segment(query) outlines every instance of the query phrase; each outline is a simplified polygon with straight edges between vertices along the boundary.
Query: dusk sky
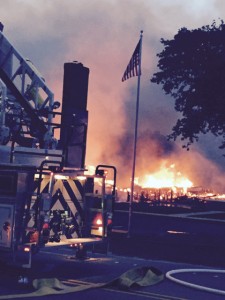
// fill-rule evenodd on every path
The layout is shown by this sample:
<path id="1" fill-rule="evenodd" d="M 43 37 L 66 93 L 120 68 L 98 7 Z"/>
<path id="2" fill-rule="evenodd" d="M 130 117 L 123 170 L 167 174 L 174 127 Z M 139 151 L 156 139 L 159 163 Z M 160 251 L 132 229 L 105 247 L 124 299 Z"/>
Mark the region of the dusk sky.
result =
<path id="1" fill-rule="evenodd" d="M 5 26 L 3 32 L 21 54 L 31 60 L 42 74 L 49 88 L 53 91 L 56 100 L 62 100 L 63 74 L 63 66 L 65 62 L 78 61 L 90 69 L 88 99 L 89 122 L 88 127 L 88 138 L 86 160 L 86 165 L 108 164 L 117 166 L 119 183 L 128 184 L 131 176 L 133 137 L 134 131 L 137 78 L 132 78 L 124 82 L 120 81 L 139 39 L 140 31 L 143 30 L 142 68 L 140 98 L 138 154 L 137 159 L 136 176 L 140 177 L 147 173 L 154 172 L 163 165 L 176 164 L 177 169 L 184 174 L 197 185 L 206 185 L 225 192 L 225 161 L 222 150 L 218 149 L 220 142 L 211 136 L 203 137 L 198 144 L 193 145 L 190 151 L 183 150 L 179 141 L 168 146 L 163 137 L 170 133 L 178 116 L 174 109 L 174 100 L 164 94 L 160 86 L 150 82 L 153 73 L 157 71 L 157 53 L 162 52 L 161 38 L 172 39 L 181 27 L 193 29 L 212 24 L 214 20 L 220 24 L 220 19 L 225 20 L 225 0 L 68 0 L 0 0 L 1 13 L 0 20 Z"/>

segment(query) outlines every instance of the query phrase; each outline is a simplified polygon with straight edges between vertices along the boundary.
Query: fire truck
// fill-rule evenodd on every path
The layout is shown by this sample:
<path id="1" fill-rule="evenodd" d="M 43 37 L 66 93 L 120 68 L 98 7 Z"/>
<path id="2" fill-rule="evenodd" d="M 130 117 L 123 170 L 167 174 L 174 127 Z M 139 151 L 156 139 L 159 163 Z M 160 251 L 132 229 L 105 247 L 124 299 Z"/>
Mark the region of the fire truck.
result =
<path id="1" fill-rule="evenodd" d="M 88 174 L 85 165 L 86 142 L 88 122 L 87 99 L 88 89 L 89 69 L 82 64 L 75 61 L 64 64 L 63 95 L 61 103 L 54 100 L 54 95 L 47 85 L 44 79 L 31 60 L 23 57 L 0 30 L 0 260 L 29 269 L 32 265 L 32 257 L 43 247 L 52 247 L 56 245 L 71 246 L 76 250 L 77 257 L 85 257 L 85 245 L 104 242 L 109 235 L 115 198 L 116 170 L 115 166 L 101 165 L 97 166 L 93 175 Z M 113 174 L 113 183 L 110 192 L 106 193 L 106 168 Z"/>

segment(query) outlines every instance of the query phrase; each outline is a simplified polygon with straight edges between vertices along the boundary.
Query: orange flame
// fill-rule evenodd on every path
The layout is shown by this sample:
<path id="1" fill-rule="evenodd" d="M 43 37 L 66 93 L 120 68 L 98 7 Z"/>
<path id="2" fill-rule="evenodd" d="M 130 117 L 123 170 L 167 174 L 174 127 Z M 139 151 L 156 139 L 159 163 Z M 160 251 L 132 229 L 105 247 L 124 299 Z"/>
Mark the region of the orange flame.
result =
<path id="1" fill-rule="evenodd" d="M 184 177 L 181 173 L 176 171 L 175 167 L 175 163 L 169 166 L 171 167 L 167 168 L 163 164 L 160 169 L 160 170 L 152 174 L 146 175 L 141 179 L 139 184 L 140 184 L 142 188 L 175 188 L 182 188 L 185 192 L 189 188 L 193 186 L 193 184 L 188 178 Z"/>

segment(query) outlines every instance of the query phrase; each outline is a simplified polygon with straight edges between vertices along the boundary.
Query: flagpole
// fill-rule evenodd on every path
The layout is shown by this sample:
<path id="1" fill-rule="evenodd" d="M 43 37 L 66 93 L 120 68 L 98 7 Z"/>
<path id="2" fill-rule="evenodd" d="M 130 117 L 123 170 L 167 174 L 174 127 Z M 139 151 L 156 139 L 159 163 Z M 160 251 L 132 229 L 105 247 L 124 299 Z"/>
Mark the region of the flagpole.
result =
<path id="1" fill-rule="evenodd" d="M 131 191 L 129 205 L 129 210 L 128 229 L 128 237 L 130 237 L 131 218 L 132 214 L 132 207 L 134 191 L 135 170 L 136 164 L 136 153 L 137 143 L 138 123 L 139 107 L 140 89 L 140 85 L 141 69 L 142 41 L 143 35 L 143 31 L 141 31 L 140 34 L 140 47 L 139 51 L 140 51 L 139 55 L 140 59 L 138 67 L 138 72 L 137 91 L 136 110 L 135 130 L 134 135 L 134 140 L 133 159 L 132 173 L 131 182 Z"/>

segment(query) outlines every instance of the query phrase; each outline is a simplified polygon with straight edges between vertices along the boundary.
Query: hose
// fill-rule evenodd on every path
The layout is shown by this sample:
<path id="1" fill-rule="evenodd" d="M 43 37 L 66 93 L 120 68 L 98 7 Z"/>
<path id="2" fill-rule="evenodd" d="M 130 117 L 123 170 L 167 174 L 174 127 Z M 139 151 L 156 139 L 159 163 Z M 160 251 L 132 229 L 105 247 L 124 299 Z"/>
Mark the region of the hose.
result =
<path id="1" fill-rule="evenodd" d="M 0 299 L 5 299 L 25 298 L 38 297 L 56 294 L 58 295 L 63 294 L 72 293 L 98 288 L 103 288 L 112 287 L 124 290 L 128 290 L 133 287 L 143 287 L 153 285 L 158 283 L 164 280 L 164 274 L 156 268 L 149 266 L 151 267 L 138 267 L 127 271 L 121 275 L 117 278 L 109 282 L 105 283 L 95 283 L 85 284 L 78 286 L 68 286 L 64 284 L 56 278 L 47 278 L 37 279 L 33 280 L 33 286 L 35 289 L 35 291 L 30 293 L 11 295 L 6 295 L 0 296 Z"/>
<path id="2" fill-rule="evenodd" d="M 165 276 L 166 276 L 166 278 L 176 283 L 189 287 L 197 289 L 203 291 L 210 292 L 222 295 L 225 295 L 225 290 L 222 290 L 211 288 L 204 286 L 195 284 L 182 280 L 178 279 L 173 277 L 174 274 L 183 273 L 198 272 L 205 273 L 203 272 L 210 273 L 221 273 L 225 274 L 225 270 L 207 269 L 178 269 L 176 270 L 172 270 L 167 272 Z"/>

